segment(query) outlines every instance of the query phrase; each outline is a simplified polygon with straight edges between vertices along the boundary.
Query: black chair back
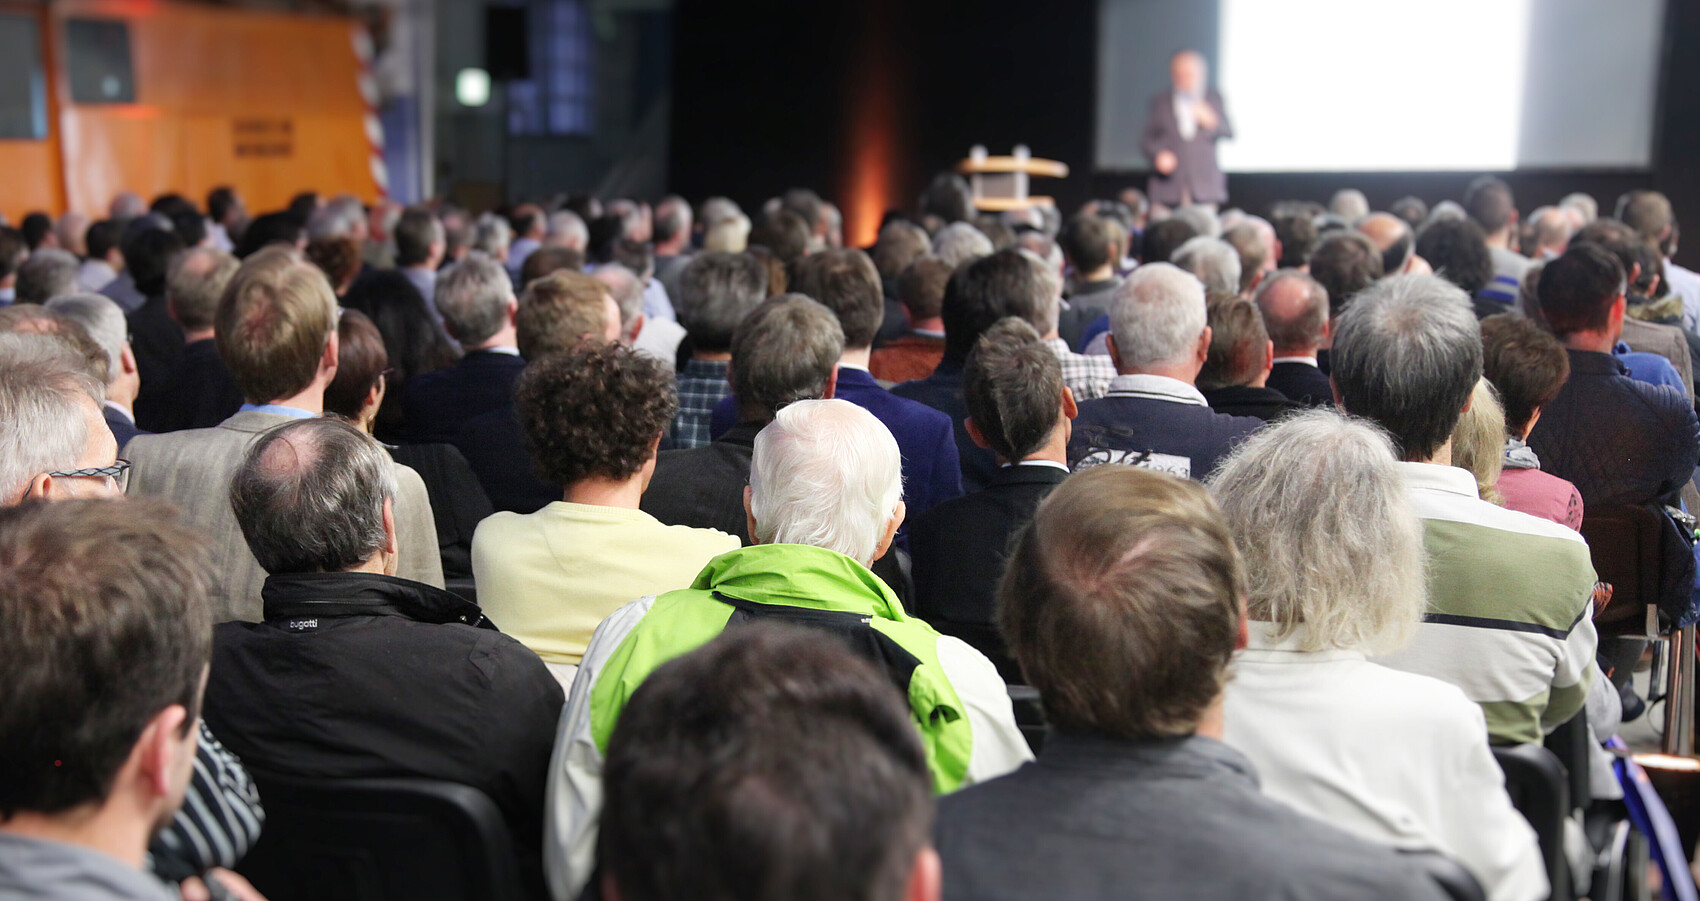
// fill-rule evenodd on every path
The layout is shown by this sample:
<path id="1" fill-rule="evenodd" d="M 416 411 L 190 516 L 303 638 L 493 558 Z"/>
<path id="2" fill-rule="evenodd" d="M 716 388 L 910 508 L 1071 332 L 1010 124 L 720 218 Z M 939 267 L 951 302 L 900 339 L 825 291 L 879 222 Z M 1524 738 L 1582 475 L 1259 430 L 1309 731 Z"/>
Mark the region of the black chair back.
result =
<path id="1" fill-rule="evenodd" d="M 1546 748 L 1530 744 L 1505 747 L 1494 747 L 1492 751 L 1505 776 L 1507 791 L 1513 804 L 1531 825 L 1536 833 L 1552 890 L 1551 898 L 1555 901 L 1569 901 L 1575 897 L 1564 843 L 1565 821 L 1571 809 L 1569 794 L 1569 775 L 1557 757 Z"/>
<path id="2" fill-rule="evenodd" d="M 1543 746 L 1555 756 L 1567 772 L 1570 810 L 1580 810 L 1586 807 L 1592 799 L 1590 772 L 1590 740 L 1585 710 L 1547 734 Z"/>
<path id="3" fill-rule="evenodd" d="M 1401 851 L 1401 857 L 1414 864 L 1436 882 L 1451 901 L 1486 901 L 1486 894 L 1477 880 L 1460 862 L 1438 851 Z"/>
<path id="4" fill-rule="evenodd" d="M 1647 607 L 1659 605 L 1661 593 L 1663 523 L 1659 514 L 1645 505 L 1604 504 L 1587 507 L 1581 531 L 1588 544 L 1598 579 L 1613 586 L 1613 602 L 1594 619 L 1601 636 L 1645 634 Z"/>
<path id="5" fill-rule="evenodd" d="M 237 870 L 271 901 L 404 901 L 465 898 L 516 901 L 525 898 L 516 851 L 505 822 L 492 800 L 474 787 L 426 779 L 301 779 L 253 772 L 267 815 L 261 837 Z"/>

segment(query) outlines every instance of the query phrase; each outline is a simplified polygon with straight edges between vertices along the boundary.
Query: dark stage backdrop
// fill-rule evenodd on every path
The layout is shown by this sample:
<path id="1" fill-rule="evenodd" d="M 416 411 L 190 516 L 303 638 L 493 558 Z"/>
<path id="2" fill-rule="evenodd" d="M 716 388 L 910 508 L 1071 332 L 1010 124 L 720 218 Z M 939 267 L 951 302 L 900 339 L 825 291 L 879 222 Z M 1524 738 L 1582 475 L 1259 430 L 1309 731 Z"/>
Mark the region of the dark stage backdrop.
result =
<path id="1" fill-rule="evenodd" d="M 1036 180 L 1035 190 L 1055 194 L 1064 210 L 1130 184 L 1143 186 L 1144 173 L 1097 173 L 1092 168 L 1097 3 L 1080 0 L 1035 3 L 1031 0 L 861 0 L 843 3 L 782 0 L 680 0 L 677 11 L 670 189 L 697 201 L 716 193 L 730 196 L 750 210 L 791 185 L 813 186 L 845 207 L 847 239 L 867 241 L 884 208 L 909 208 L 931 174 L 954 165 L 977 142 L 996 154 L 1026 142 L 1036 155 L 1066 161 L 1074 172 L 1066 181 Z M 1588 191 L 1608 213 L 1620 193 L 1637 187 L 1667 192 L 1692 237 L 1678 259 L 1700 269 L 1700 55 L 1668 50 L 1700 45 L 1700 3 L 1670 2 L 1660 83 L 1661 111 L 1651 172 L 1520 172 L 1506 174 L 1524 213 L 1574 190 Z M 1265 214 L 1271 202 L 1287 197 L 1325 201 L 1337 187 L 1358 186 L 1378 208 L 1407 193 L 1430 202 L 1458 197 L 1474 173 L 1266 174 L 1230 175 L 1232 205 Z M 1294 115 L 1333 115 L 1323 92 L 1295 100 Z M 1426 60 L 1459 65 L 1437 53 Z"/>

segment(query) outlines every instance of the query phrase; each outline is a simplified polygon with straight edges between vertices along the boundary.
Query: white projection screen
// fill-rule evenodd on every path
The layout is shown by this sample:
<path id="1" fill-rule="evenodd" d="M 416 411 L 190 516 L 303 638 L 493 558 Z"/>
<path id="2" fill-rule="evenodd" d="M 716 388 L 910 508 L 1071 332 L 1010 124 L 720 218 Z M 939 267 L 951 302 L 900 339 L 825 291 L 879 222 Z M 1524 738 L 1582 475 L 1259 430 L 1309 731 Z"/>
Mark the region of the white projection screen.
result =
<path id="1" fill-rule="evenodd" d="M 1666 0 L 1195 0 L 1100 0 L 1096 158 L 1099 170 L 1140 170 L 1150 165 L 1138 145 L 1150 97 L 1168 88 L 1167 59 L 1177 48 L 1194 47 L 1206 54 L 1237 136 L 1220 144 L 1220 163 L 1229 172 L 1456 171 L 1535 169 L 1645 169 L 1651 165 Z"/>

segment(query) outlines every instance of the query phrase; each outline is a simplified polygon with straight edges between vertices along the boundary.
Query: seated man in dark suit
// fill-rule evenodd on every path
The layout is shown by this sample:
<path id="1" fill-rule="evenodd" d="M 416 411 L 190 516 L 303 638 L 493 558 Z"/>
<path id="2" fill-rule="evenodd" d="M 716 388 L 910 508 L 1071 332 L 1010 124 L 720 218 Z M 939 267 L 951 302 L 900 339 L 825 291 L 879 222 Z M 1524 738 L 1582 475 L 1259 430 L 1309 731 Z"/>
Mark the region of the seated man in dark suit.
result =
<path id="1" fill-rule="evenodd" d="M 515 318 L 514 333 L 522 359 L 534 361 L 571 349 L 588 338 L 609 342 L 619 339 L 620 312 L 604 284 L 583 273 L 562 270 L 538 279 L 526 287 Z M 464 456 L 483 487 L 494 510 L 531 513 L 561 498 L 561 486 L 542 479 L 527 449 L 511 395 L 497 406 L 466 421 L 452 436 L 452 443 Z"/>
<path id="2" fill-rule="evenodd" d="M 1106 397 L 1081 403 L 1068 453 L 1075 471 L 1106 464 L 1130 465 L 1161 470 L 1185 478 L 1204 479 L 1240 439 L 1262 425 L 1262 419 L 1221 415 L 1211 410 L 1194 384 L 1207 356 L 1212 334 L 1208 325 L 1203 285 L 1192 275 L 1170 264 L 1157 262 L 1137 269 L 1120 288 L 1112 313 L 1108 348 L 1119 372 Z"/>
<path id="3" fill-rule="evenodd" d="M 240 266 L 233 255 L 206 248 L 191 248 L 172 261 L 165 294 L 167 311 L 183 332 L 184 348 L 175 391 L 162 404 L 160 432 L 214 427 L 238 411 L 244 400 L 242 392 L 218 352 L 214 317 L 225 288 Z"/>
<path id="4" fill-rule="evenodd" d="M 1289 399 L 1311 407 L 1334 407 L 1334 396 L 1327 376 L 1318 366 L 1318 351 L 1330 340 L 1329 292 L 1315 279 L 1300 270 L 1282 269 L 1265 279 L 1257 292 L 1255 301 L 1272 344 L 1272 363 L 1266 385 Z"/>
<path id="5" fill-rule="evenodd" d="M 215 628 L 212 671 L 206 690 L 205 718 L 229 748 L 254 770 L 312 778 L 424 777 L 469 785 L 486 793 L 501 810 L 539 885 L 544 791 L 563 691 L 537 656 L 486 619 L 478 607 L 442 589 L 396 577 L 393 464 L 381 445 L 347 421 L 320 418 L 294 421 L 268 431 L 248 448 L 228 493 L 249 549 L 269 574 L 262 589 L 263 622 L 221 624 Z"/>
<path id="6" fill-rule="evenodd" d="M 749 477 L 755 437 L 782 407 L 797 400 L 831 397 L 845 341 L 838 318 L 820 304 L 798 293 L 768 299 L 745 317 L 732 338 L 729 375 L 740 421 L 709 444 L 698 448 L 662 451 L 639 507 L 664 524 L 711 528 L 738 536 L 746 547 L 750 542 L 743 498 Z"/>
<path id="7" fill-rule="evenodd" d="M 998 467 L 992 452 L 975 444 L 963 425 L 967 415 L 963 392 L 963 368 L 967 357 L 981 335 L 1000 319 L 1012 316 L 1031 322 L 1037 318 L 1039 304 L 1032 292 L 1020 289 L 1034 280 L 1030 262 L 1019 249 L 1009 248 L 961 267 L 953 274 L 946 288 L 941 315 L 946 329 L 946 351 L 938 367 L 926 378 L 901 384 L 891 389 L 892 394 L 922 403 L 946 414 L 952 422 L 961 465 L 961 486 L 964 491 L 976 491 L 989 484 Z"/>
<path id="8" fill-rule="evenodd" d="M 156 432 L 160 427 L 159 418 L 177 387 L 184 346 L 182 329 L 168 314 L 166 298 L 168 268 L 172 259 L 184 249 L 183 242 L 152 216 L 128 224 L 122 244 L 126 272 L 99 293 L 112 299 L 126 310 L 141 383 L 135 406 L 138 427 Z M 129 293 L 143 298 L 138 306 L 128 306 L 118 289 L 127 284 Z"/>
<path id="9" fill-rule="evenodd" d="M 918 615 L 943 633 L 961 638 L 993 660 L 1006 682 L 1024 682 L 994 623 L 994 597 L 1012 535 L 1028 522 L 1039 502 L 1067 477 L 1066 448 L 1076 407 L 1055 355 L 1032 327 L 1017 319 L 1005 319 L 986 331 L 969 357 L 963 378 L 970 436 L 996 454 L 1000 467 L 987 489 L 945 502 L 916 519 L 911 536 Z"/>
<path id="10" fill-rule="evenodd" d="M 525 364 L 518 344 L 515 321 L 519 306 L 508 273 L 500 262 L 475 252 L 441 277 L 436 285 L 436 307 L 442 313 L 445 330 L 465 349 L 465 355 L 452 367 L 416 376 L 409 381 L 404 401 L 404 440 L 416 443 L 450 442 L 469 419 L 512 404 L 513 386 Z"/>
<path id="11" fill-rule="evenodd" d="M 1266 385 L 1272 368 L 1273 348 L 1256 305 L 1236 295 L 1212 295 L 1209 299 L 1207 320 L 1213 334 L 1206 362 L 1196 381 L 1210 407 L 1218 413 L 1235 416 L 1248 416 L 1270 421 L 1305 407 Z"/>
<path id="12" fill-rule="evenodd" d="M 1054 730 L 1034 764 L 942 798 L 935 835 L 948 900 L 1172 898 L 1442 899 L 1440 889 L 1386 848 L 1371 845 L 1261 795 L 1252 762 L 1223 742 L 1222 692 L 1230 659 L 1246 643 L 1245 590 L 1239 559 L 1223 517 L 1200 485 L 1129 467 L 1106 466 L 1072 477 L 1049 496 L 1018 540 L 999 590 L 1000 624 L 1023 671 L 1038 690 Z"/>
<path id="13" fill-rule="evenodd" d="M 1542 469 L 1576 485 L 1586 509 L 1605 504 L 1676 504 L 1679 489 L 1692 478 L 1700 455 L 1700 422 L 1681 390 L 1634 381 L 1611 353 L 1620 336 L 1625 310 L 1625 273 L 1617 257 L 1596 245 L 1579 244 L 1543 266 L 1536 289 L 1544 318 L 1566 348 L 1571 372 L 1555 398 L 1545 405 L 1526 441 L 1541 459 Z"/>

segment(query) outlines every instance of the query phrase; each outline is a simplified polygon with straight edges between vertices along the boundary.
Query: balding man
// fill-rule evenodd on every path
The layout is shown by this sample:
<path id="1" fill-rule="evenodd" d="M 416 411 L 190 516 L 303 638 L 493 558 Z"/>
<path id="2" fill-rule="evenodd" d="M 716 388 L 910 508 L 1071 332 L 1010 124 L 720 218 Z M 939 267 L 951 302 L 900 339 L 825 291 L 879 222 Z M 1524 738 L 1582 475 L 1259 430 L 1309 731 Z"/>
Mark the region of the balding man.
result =
<path id="1" fill-rule="evenodd" d="M 887 670 L 904 691 L 923 742 L 936 791 L 949 791 L 1009 772 L 1031 756 L 1015 725 L 1005 685 L 990 661 L 966 644 L 906 615 L 892 590 L 866 568 L 889 548 L 903 516 L 900 451 L 887 429 L 867 410 L 842 400 L 803 400 L 786 407 L 756 436 L 745 503 L 753 545 L 711 560 L 690 588 L 632 601 L 601 623 L 587 649 L 561 725 L 551 770 L 545 862 L 555 898 L 575 898 L 591 875 L 603 766 L 612 726 L 633 691 L 659 666 L 704 644 L 723 631 L 753 621 L 780 622 L 831 633 L 870 657 L 916 662 Z"/>
<path id="2" fill-rule="evenodd" d="M 1415 243 L 1414 234 L 1409 224 L 1402 219 L 1389 213 L 1378 212 L 1371 214 L 1356 223 L 1355 228 L 1372 242 L 1381 253 L 1384 274 L 1400 274 L 1415 271 L 1414 267 L 1422 266 L 1420 258 L 1414 254 Z"/>
<path id="3" fill-rule="evenodd" d="M 1327 375 L 1318 368 L 1318 352 L 1330 337 L 1329 293 L 1316 279 L 1301 271 L 1288 269 L 1279 271 L 1265 281 L 1256 296 L 1256 303 L 1273 347 L 1272 367 L 1265 385 L 1293 400 L 1312 407 L 1331 407 L 1335 401 Z"/>
<path id="4" fill-rule="evenodd" d="M 1116 292 L 1107 347 L 1118 372 L 1105 397 L 1080 403 L 1068 454 L 1075 471 L 1106 464 L 1133 465 L 1202 480 L 1239 440 L 1262 425 L 1261 419 L 1215 414 L 1194 384 L 1207 358 L 1211 338 L 1203 286 L 1195 277 L 1169 263 L 1142 265 Z"/>
<path id="5" fill-rule="evenodd" d="M 1219 93 L 1207 84 L 1208 69 L 1204 58 L 1197 51 L 1185 50 L 1175 54 L 1170 61 L 1171 89 L 1152 98 L 1140 146 L 1154 167 L 1147 190 L 1151 203 L 1175 207 L 1193 204 L 1219 204 L 1227 199 L 1227 181 L 1216 160 L 1216 141 L 1234 136 Z"/>
<path id="6" fill-rule="evenodd" d="M 1575 230 L 1570 216 L 1562 208 L 1549 206 L 1538 208 L 1529 217 L 1529 240 L 1524 243 L 1532 258 L 1538 260 L 1551 260 L 1564 253 Z"/>

